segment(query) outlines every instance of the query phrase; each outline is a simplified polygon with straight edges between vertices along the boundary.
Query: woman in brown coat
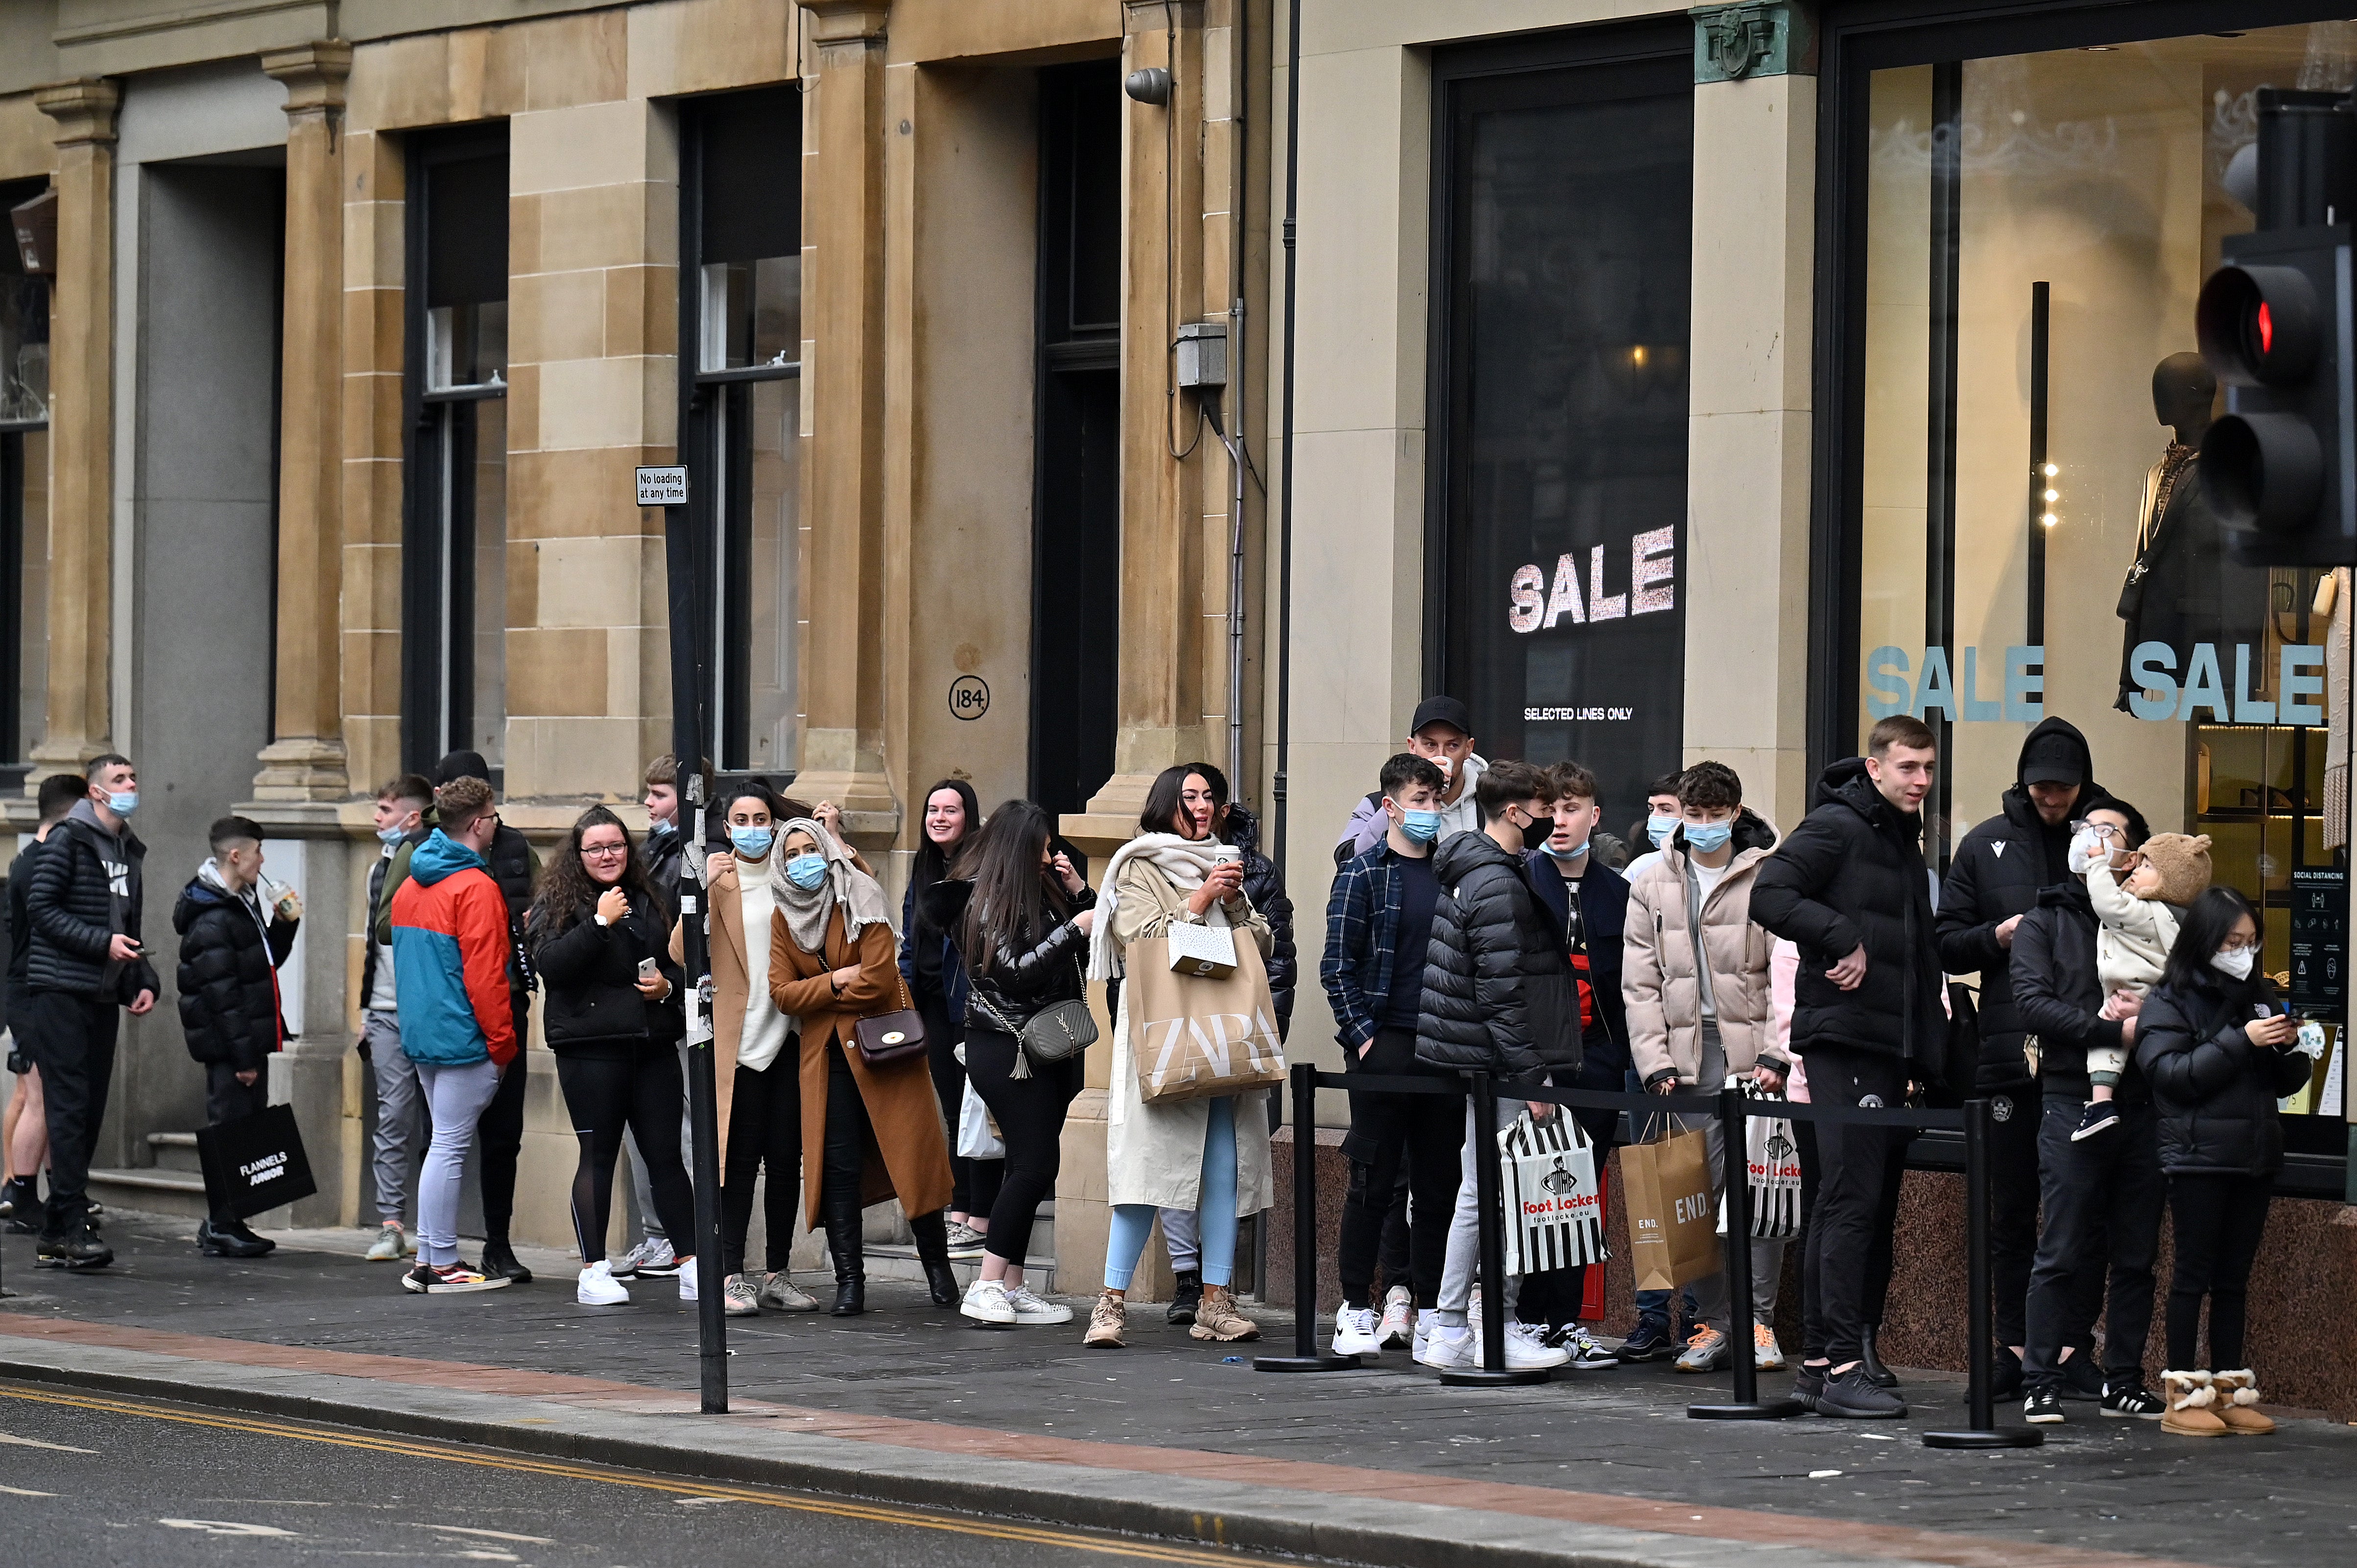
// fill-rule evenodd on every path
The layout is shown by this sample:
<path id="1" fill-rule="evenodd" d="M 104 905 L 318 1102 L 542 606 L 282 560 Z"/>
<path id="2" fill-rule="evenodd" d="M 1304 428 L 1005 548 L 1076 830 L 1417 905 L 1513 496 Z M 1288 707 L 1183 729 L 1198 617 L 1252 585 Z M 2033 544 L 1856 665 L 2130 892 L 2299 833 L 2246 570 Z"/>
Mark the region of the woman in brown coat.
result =
<path id="1" fill-rule="evenodd" d="M 883 890 L 827 829 L 806 818 L 780 825 L 769 984 L 777 1009 L 801 1019 L 801 1100 L 803 1150 L 823 1149 L 821 1183 L 808 1196 L 809 1223 L 823 1225 L 836 1270 L 835 1316 L 864 1312 L 862 1209 L 867 1203 L 897 1197 L 908 1216 L 935 1305 L 954 1307 L 962 1295 L 949 1262 L 944 1208 L 952 1195 L 948 1150 L 926 1056 L 920 1052 L 883 1066 L 864 1062 L 854 1036 L 858 1021 L 910 1008 Z"/>

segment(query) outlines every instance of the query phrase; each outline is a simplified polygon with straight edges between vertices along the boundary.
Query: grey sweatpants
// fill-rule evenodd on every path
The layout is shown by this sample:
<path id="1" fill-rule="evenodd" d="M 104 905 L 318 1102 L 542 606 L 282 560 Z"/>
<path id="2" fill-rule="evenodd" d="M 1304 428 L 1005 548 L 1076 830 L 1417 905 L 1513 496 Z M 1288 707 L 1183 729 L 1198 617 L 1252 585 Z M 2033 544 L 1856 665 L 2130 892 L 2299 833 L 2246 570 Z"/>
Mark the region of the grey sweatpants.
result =
<path id="1" fill-rule="evenodd" d="M 380 1219 L 400 1220 L 407 1212 L 411 1188 L 426 1131 L 425 1100 L 416 1067 L 403 1050 L 397 1015 L 373 1010 L 364 1014 L 362 1039 L 368 1046 L 379 1106 L 373 1136 L 372 1172 L 375 1203 Z"/>

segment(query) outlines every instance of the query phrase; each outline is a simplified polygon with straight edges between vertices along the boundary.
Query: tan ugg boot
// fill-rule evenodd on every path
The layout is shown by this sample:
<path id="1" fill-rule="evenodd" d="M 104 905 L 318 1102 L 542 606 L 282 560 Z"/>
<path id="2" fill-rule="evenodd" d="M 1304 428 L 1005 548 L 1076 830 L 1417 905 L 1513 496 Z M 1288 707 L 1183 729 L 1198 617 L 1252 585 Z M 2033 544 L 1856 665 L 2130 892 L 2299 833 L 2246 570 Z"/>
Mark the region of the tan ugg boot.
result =
<path id="1" fill-rule="evenodd" d="M 1228 1287 L 1206 1283 L 1190 1334 L 1196 1339 L 1226 1342 L 1258 1339 L 1260 1332 L 1257 1326 L 1240 1314 Z"/>
<path id="2" fill-rule="evenodd" d="M 2212 1374 L 2205 1370 L 2175 1371 L 2164 1370 L 2161 1375 L 2167 1409 L 2160 1423 L 2163 1430 L 2176 1434 L 2204 1437 L 2228 1434 L 2228 1426 L 2211 1408 L 2218 1399 Z"/>
<path id="3" fill-rule="evenodd" d="M 2213 1386 L 2220 1397 L 2215 1411 L 2231 1434 L 2241 1435 L 2264 1435 L 2276 1431 L 2276 1423 L 2255 1408 L 2260 1399 L 2254 1370 L 2244 1369 L 2214 1373 Z"/>

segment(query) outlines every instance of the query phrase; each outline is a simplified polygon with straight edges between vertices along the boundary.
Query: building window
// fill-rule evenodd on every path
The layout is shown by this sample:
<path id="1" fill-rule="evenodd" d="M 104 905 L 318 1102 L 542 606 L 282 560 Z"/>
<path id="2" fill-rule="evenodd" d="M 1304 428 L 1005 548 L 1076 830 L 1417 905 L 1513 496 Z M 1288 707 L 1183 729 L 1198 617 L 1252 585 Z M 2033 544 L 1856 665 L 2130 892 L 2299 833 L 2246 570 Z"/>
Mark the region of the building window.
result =
<path id="1" fill-rule="evenodd" d="M 1683 753 L 1684 604 L 1692 163 L 1691 33 L 1663 34 L 1674 55 L 1549 70 L 1496 70 L 1491 49 L 1438 62 L 1435 250 L 1436 295 L 1428 545 L 1435 621 L 1426 630 L 1431 684 L 1466 701 L 1487 755 L 1582 762 L 1595 769 L 1609 811 L 1638 812 L 1649 777 L 1679 766 Z"/>
<path id="2" fill-rule="evenodd" d="M 789 776 L 798 767 L 801 711 L 797 665 L 803 622 L 799 588 L 806 543 L 799 510 L 801 410 L 800 94 L 780 87 L 692 102 L 683 106 L 682 276 L 694 282 L 683 291 L 682 460 L 691 468 L 690 510 L 700 545 L 706 660 L 697 683 L 715 722 L 716 757 L 721 768 Z"/>
<path id="3" fill-rule="evenodd" d="M 503 766 L 505 709 L 508 191 L 506 136 L 502 127 L 419 138 L 411 149 L 407 222 L 408 262 L 406 392 L 409 409 L 404 551 L 404 752 L 412 766 L 424 768 L 452 748 L 478 750 L 495 770 Z"/>
<path id="4" fill-rule="evenodd" d="M 16 624 L 0 646 L 0 763 L 24 763 L 42 732 L 46 714 L 49 456 L 48 433 L 49 285 L 47 277 L 26 271 L 26 262 L 53 265 L 52 258 L 25 256 L 13 240 L 0 255 L 0 606 L 11 607 Z M 40 196 L 42 183 L 0 186 L 0 210 L 12 209 Z"/>
<path id="5" fill-rule="evenodd" d="M 2338 964 L 2295 962 L 2293 908 L 2346 928 L 2347 772 L 2328 768 L 2327 729 L 2350 723 L 2346 671 L 2328 680 L 2328 640 L 2346 650 L 2349 573 L 2243 565 L 2227 548 L 2203 490 L 2197 446 L 2223 400 L 2195 350 L 2194 300 L 2226 237 L 2251 230 L 2255 217 L 2229 190 L 2228 165 L 2255 137 L 2262 87 L 2348 89 L 2357 68 L 2357 28 L 2339 20 L 2134 43 L 2023 36 L 2030 52 L 1860 70 L 1848 180 L 1865 198 L 1852 226 L 1844 329 L 1860 349 L 1843 403 L 1849 452 L 1835 555 L 1848 564 L 1835 603 L 1847 636 L 1824 691 L 1841 746 L 1891 713 L 1921 716 L 1942 736 L 1941 786 L 1932 803 L 1928 853 L 1940 867 L 1971 825 L 2005 810 L 2027 732 L 2046 717 L 2065 718 L 2085 734 L 2099 781 L 2139 808 L 2153 830 L 2209 834 L 2215 875 L 2267 909 L 2264 969 L 2287 980 L 2294 1006 L 2323 1021 L 2342 1015 Z"/>

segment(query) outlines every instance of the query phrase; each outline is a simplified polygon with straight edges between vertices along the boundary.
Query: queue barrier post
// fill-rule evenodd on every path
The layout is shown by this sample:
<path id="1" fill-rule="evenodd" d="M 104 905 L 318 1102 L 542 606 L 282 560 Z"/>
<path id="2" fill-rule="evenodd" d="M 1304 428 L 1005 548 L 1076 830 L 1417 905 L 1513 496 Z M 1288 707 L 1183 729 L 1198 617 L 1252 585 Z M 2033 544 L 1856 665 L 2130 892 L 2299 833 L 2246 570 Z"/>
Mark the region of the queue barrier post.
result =
<path id="1" fill-rule="evenodd" d="M 1313 1064 L 1298 1063 L 1291 1069 L 1290 1086 L 1294 1123 L 1295 1319 L 1294 1355 L 1257 1355 L 1253 1361 L 1254 1370 L 1270 1372 L 1313 1372 L 1360 1369 L 1362 1364 L 1357 1356 L 1343 1356 L 1318 1348 L 1318 1339 L 1322 1322 L 1318 1305 L 1318 1212 L 1315 1162 L 1316 1147 L 1315 1102 L 1318 1073 Z"/>
<path id="2" fill-rule="evenodd" d="M 2045 1434 L 2030 1427 L 1997 1427 L 1995 1423 L 1992 1392 L 1993 1360 L 1992 1284 L 1988 1264 L 1989 1211 L 1987 1155 L 1988 1101 L 1974 1098 L 1963 1107 L 1966 1172 L 1968 1303 L 1969 1426 L 1964 1430 L 1924 1432 L 1921 1442 L 1928 1447 L 1942 1449 L 2024 1448 L 2041 1444 Z"/>
<path id="3" fill-rule="evenodd" d="M 1734 1379 L 1732 1402 L 1698 1402 L 1688 1406 L 1689 1418 L 1707 1420 L 1777 1420 L 1797 1415 L 1804 1409 L 1797 1398 L 1759 1399 L 1753 1342 L 1754 1327 L 1750 1249 L 1752 1220 L 1749 1176 L 1746 1094 L 1738 1088 L 1726 1088 L 1720 1092 L 1718 1112 L 1722 1135 L 1722 1179 L 1727 1230 L 1726 1251 L 1729 1305 L 1729 1358 Z"/>
<path id="4" fill-rule="evenodd" d="M 1449 1386 L 1520 1386 L 1549 1382 L 1552 1371 L 1545 1367 L 1509 1369 L 1505 1356 L 1507 1307 L 1505 1290 L 1501 1176 L 1497 1135 L 1497 1101 L 1494 1082 L 1487 1072 L 1470 1073 L 1472 1123 L 1469 1135 L 1473 1148 L 1478 1208 L 1479 1273 L 1484 1294 L 1480 1367 L 1444 1369 L 1438 1380 Z"/>

